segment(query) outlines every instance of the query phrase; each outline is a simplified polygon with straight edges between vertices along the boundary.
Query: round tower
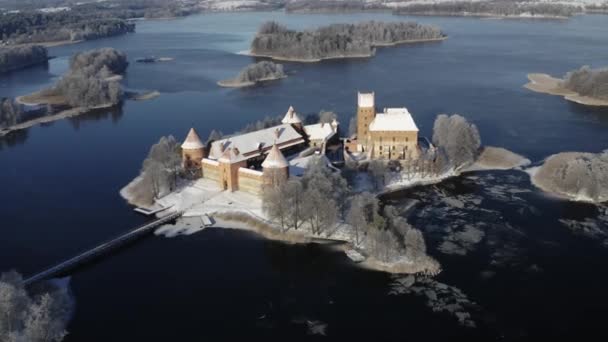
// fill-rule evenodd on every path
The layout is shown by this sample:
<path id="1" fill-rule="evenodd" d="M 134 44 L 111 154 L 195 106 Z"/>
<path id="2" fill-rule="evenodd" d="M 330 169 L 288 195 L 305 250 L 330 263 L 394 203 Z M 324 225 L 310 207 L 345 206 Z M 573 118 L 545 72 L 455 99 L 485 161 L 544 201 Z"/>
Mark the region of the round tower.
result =
<path id="1" fill-rule="evenodd" d="M 262 164 L 263 170 L 264 185 L 274 186 L 278 186 L 286 182 L 289 177 L 289 165 L 283 154 L 275 143 L 269 152 L 266 158 Z"/>
<path id="2" fill-rule="evenodd" d="M 292 106 L 290 106 L 284 117 L 281 122 L 284 124 L 291 124 L 298 132 L 303 133 L 303 125 L 302 121 Z"/>
<path id="3" fill-rule="evenodd" d="M 191 128 L 184 142 L 181 146 L 182 150 L 182 163 L 184 168 L 189 169 L 194 169 L 201 168 L 201 163 L 202 159 L 206 157 L 205 154 L 205 147 L 195 129 Z"/>

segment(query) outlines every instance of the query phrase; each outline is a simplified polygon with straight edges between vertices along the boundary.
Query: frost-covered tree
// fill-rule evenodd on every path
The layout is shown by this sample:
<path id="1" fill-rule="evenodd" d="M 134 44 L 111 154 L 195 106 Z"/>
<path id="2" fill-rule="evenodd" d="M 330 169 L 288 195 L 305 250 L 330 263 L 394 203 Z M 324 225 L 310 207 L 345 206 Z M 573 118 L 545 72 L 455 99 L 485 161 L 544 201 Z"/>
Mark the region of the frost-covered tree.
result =
<path id="1" fill-rule="evenodd" d="M 387 170 L 386 164 L 383 161 L 374 159 L 369 162 L 368 167 L 368 172 L 371 176 L 374 187 L 377 190 L 381 189 L 385 184 L 385 178 Z"/>
<path id="2" fill-rule="evenodd" d="M 35 65 L 47 62 L 49 57 L 46 47 L 35 45 L 30 45 L 28 46 L 21 46 L 0 48 L 0 73 L 16 70 Z"/>
<path id="3" fill-rule="evenodd" d="M 23 285 L 23 280 L 20 275 L 15 272 L 3 273 L 0 279 L 0 341 L 15 342 L 58 342 L 63 340 L 67 333 L 65 330 L 71 309 L 71 302 L 66 291 L 52 287 L 40 293 L 34 294 L 28 293 Z"/>
<path id="4" fill-rule="evenodd" d="M 572 198 L 591 200 L 597 202 L 601 202 L 608 201 L 608 151 L 596 154 L 588 153 L 559 153 L 548 158 L 539 170 L 533 177 L 534 183 L 547 191 L 552 192 Z"/>
<path id="5" fill-rule="evenodd" d="M 336 113 L 332 111 L 321 110 L 319 113 L 319 123 L 322 123 L 327 124 L 332 123 L 335 119 L 336 121 L 338 117 Z"/>
<path id="6" fill-rule="evenodd" d="M 608 100 L 608 69 L 601 69 L 593 70 L 588 66 L 584 66 L 579 69 L 572 71 L 566 74 L 563 81 L 561 82 L 561 86 L 568 89 L 576 92 L 583 96 L 587 96 L 604 100 Z"/>
<path id="7" fill-rule="evenodd" d="M 75 107 L 93 107 L 103 105 L 117 105 L 122 99 L 122 91 L 119 82 L 108 77 L 124 73 L 128 65 L 126 54 L 112 48 L 103 48 L 75 54 L 70 61 L 70 69 L 52 89 L 65 98 L 68 104 Z"/>
<path id="8" fill-rule="evenodd" d="M 440 153 L 444 153 L 453 169 L 458 170 L 473 163 L 478 155 L 481 144 L 480 136 L 477 127 L 473 124 L 469 123 L 465 118 L 457 114 L 450 116 L 441 113 L 435 120 L 433 131 L 433 143 L 440 151 Z"/>
<path id="9" fill-rule="evenodd" d="M 406 250 L 406 256 L 411 260 L 415 260 L 421 257 L 426 256 L 426 245 L 423 234 L 420 230 L 412 228 L 406 231 L 404 242 Z"/>

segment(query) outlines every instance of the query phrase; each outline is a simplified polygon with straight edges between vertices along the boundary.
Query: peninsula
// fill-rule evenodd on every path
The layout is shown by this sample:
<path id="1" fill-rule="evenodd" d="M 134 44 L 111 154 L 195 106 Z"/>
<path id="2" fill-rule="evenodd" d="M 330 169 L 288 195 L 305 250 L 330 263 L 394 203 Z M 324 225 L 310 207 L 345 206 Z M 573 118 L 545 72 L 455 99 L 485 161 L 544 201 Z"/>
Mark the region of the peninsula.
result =
<path id="1" fill-rule="evenodd" d="M 524 86 L 528 89 L 537 92 L 555 95 L 563 96 L 566 100 L 589 106 L 608 106 L 608 69 L 600 69 L 594 70 L 587 66 L 584 66 L 579 69 L 567 73 L 563 79 L 554 78 L 546 74 L 528 74 L 529 82 Z"/>
<path id="2" fill-rule="evenodd" d="M 70 68 L 55 85 L 32 94 L 18 97 L 15 101 L 11 99 L 3 99 L 3 105 L 0 109 L 0 135 L 4 135 L 16 130 L 24 129 L 37 124 L 49 122 L 81 114 L 93 109 L 111 107 L 120 103 L 123 99 L 123 92 L 120 85 L 121 75 L 125 72 L 128 65 L 126 54 L 111 48 L 104 48 L 75 54 L 70 61 Z M 24 110 L 24 106 L 34 107 L 34 110 Z"/>
<path id="3" fill-rule="evenodd" d="M 391 46 L 400 44 L 439 41 L 448 38 L 438 27 L 423 25 L 413 22 L 389 22 L 389 23 L 369 21 L 355 24 L 334 24 L 309 31 L 299 31 L 291 30 L 275 22 L 268 22 L 263 24 L 258 31 L 251 45 L 250 54 L 254 56 L 267 57 L 278 60 L 301 62 L 316 62 L 327 59 L 357 58 L 372 57 L 375 53 L 375 48 L 381 46 Z"/>
<path id="4" fill-rule="evenodd" d="M 252 86 L 260 82 L 275 80 L 287 77 L 281 64 L 276 64 L 269 61 L 264 61 L 252 64 L 251 64 L 241 70 L 237 76 L 233 79 L 219 81 L 218 84 L 223 87 L 236 87 L 234 88 Z"/>

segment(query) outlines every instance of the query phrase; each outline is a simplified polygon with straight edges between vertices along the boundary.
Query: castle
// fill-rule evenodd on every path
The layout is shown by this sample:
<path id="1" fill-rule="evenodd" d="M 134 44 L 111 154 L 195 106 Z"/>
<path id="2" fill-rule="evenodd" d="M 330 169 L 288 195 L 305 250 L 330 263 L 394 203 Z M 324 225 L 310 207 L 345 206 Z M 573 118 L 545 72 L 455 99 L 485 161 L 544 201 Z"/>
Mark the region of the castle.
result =
<path id="1" fill-rule="evenodd" d="M 319 150 L 323 153 L 329 143 L 336 142 L 338 135 L 338 121 L 306 125 L 291 105 L 279 125 L 214 141 L 205 145 L 192 127 L 182 145 L 182 159 L 184 168 L 192 170 L 200 170 L 202 177 L 216 182 L 221 189 L 232 191 L 238 190 L 256 194 L 261 193 L 263 187 L 280 184 L 290 177 L 290 165 L 284 155 L 295 155 L 308 148 Z M 417 158 L 419 154 L 418 141 L 418 129 L 411 115 L 406 108 L 388 108 L 380 113 L 376 113 L 374 93 L 358 93 L 357 120 L 357 139 L 345 142 L 346 150 L 352 149 L 365 154 L 372 159 L 396 159 Z"/>
<path id="2" fill-rule="evenodd" d="M 407 108 L 385 108 L 382 113 L 377 113 L 375 105 L 375 94 L 373 93 L 358 93 L 357 120 L 357 130 L 356 149 L 358 152 L 367 154 L 371 159 L 398 159 L 417 158 L 419 155 L 418 142 L 418 129 L 412 117 Z"/>
<path id="3" fill-rule="evenodd" d="M 338 124 L 335 120 L 331 123 L 323 124 L 304 125 L 301 119 L 294 109 L 290 107 L 279 125 L 214 141 L 207 146 L 204 145 L 195 130 L 191 128 L 182 146 L 182 154 L 183 166 L 188 169 L 197 169 L 201 170 L 202 177 L 216 182 L 222 189 L 232 191 L 239 190 L 255 194 L 259 194 L 265 185 L 276 185 L 287 180 L 290 175 L 288 162 L 284 155 L 294 155 L 309 147 L 317 148 L 323 151 L 327 144 L 337 138 Z"/>

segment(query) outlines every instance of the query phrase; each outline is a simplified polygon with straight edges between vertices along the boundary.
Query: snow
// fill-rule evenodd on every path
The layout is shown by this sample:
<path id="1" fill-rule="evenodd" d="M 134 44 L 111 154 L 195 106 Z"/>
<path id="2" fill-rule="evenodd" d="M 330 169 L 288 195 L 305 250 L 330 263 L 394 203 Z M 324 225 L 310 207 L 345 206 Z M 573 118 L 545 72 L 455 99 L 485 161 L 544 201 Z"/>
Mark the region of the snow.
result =
<path id="1" fill-rule="evenodd" d="M 374 94 L 373 92 L 371 93 L 358 93 L 358 107 L 363 108 L 371 108 L 375 107 L 375 103 Z"/>
<path id="2" fill-rule="evenodd" d="M 378 113 L 370 124 L 369 129 L 371 131 L 419 131 L 412 117 L 407 108 L 403 107 L 404 108 L 386 108 L 383 113 Z"/>
<path id="3" fill-rule="evenodd" d="M 184 142 L 181 146 L 184 149 L 199 149 L 204 148 L 204 146 L 199 136 L 196 131 L 192 128 L 191 128 Z"/>
<path id="4" fill-rule="evenodd" d="M 306 125 L 304 129 L 310 140 L 316 140 L 327 141 L 336 134 L 336 132 L 330 123 L 319 123 L 318 124 Z"/>
<path id="5" fill-rule="evenodd" d="M 262 166 L 264 169 L 271 168 L 285 168 L 289 166 L 287 161 L 284 156 L 279 149 L 276 144 L 274 144 L 264 161 L 263 160 Z"/>
<path id="6" fill-rule="evenodd" d="M 284 148 L 304 143 L 303 137 L 289 124 L 284 124 L 228 138 L 213 142 L 208 158 L 217 160 L 224 158 L 229 159 L 231 163 L 247 160 L 253 157 L 259 156 L 272 147 L 275 142 L 279 148 Z"/>
<path id="7" fill-rule="evenodd" d="M 295 110 L 292 106 L 290 106 L 284 117 L 281 122 L 284 124 L 297 124 L 302 123 L 302 121 L 297 114 Z"/>

